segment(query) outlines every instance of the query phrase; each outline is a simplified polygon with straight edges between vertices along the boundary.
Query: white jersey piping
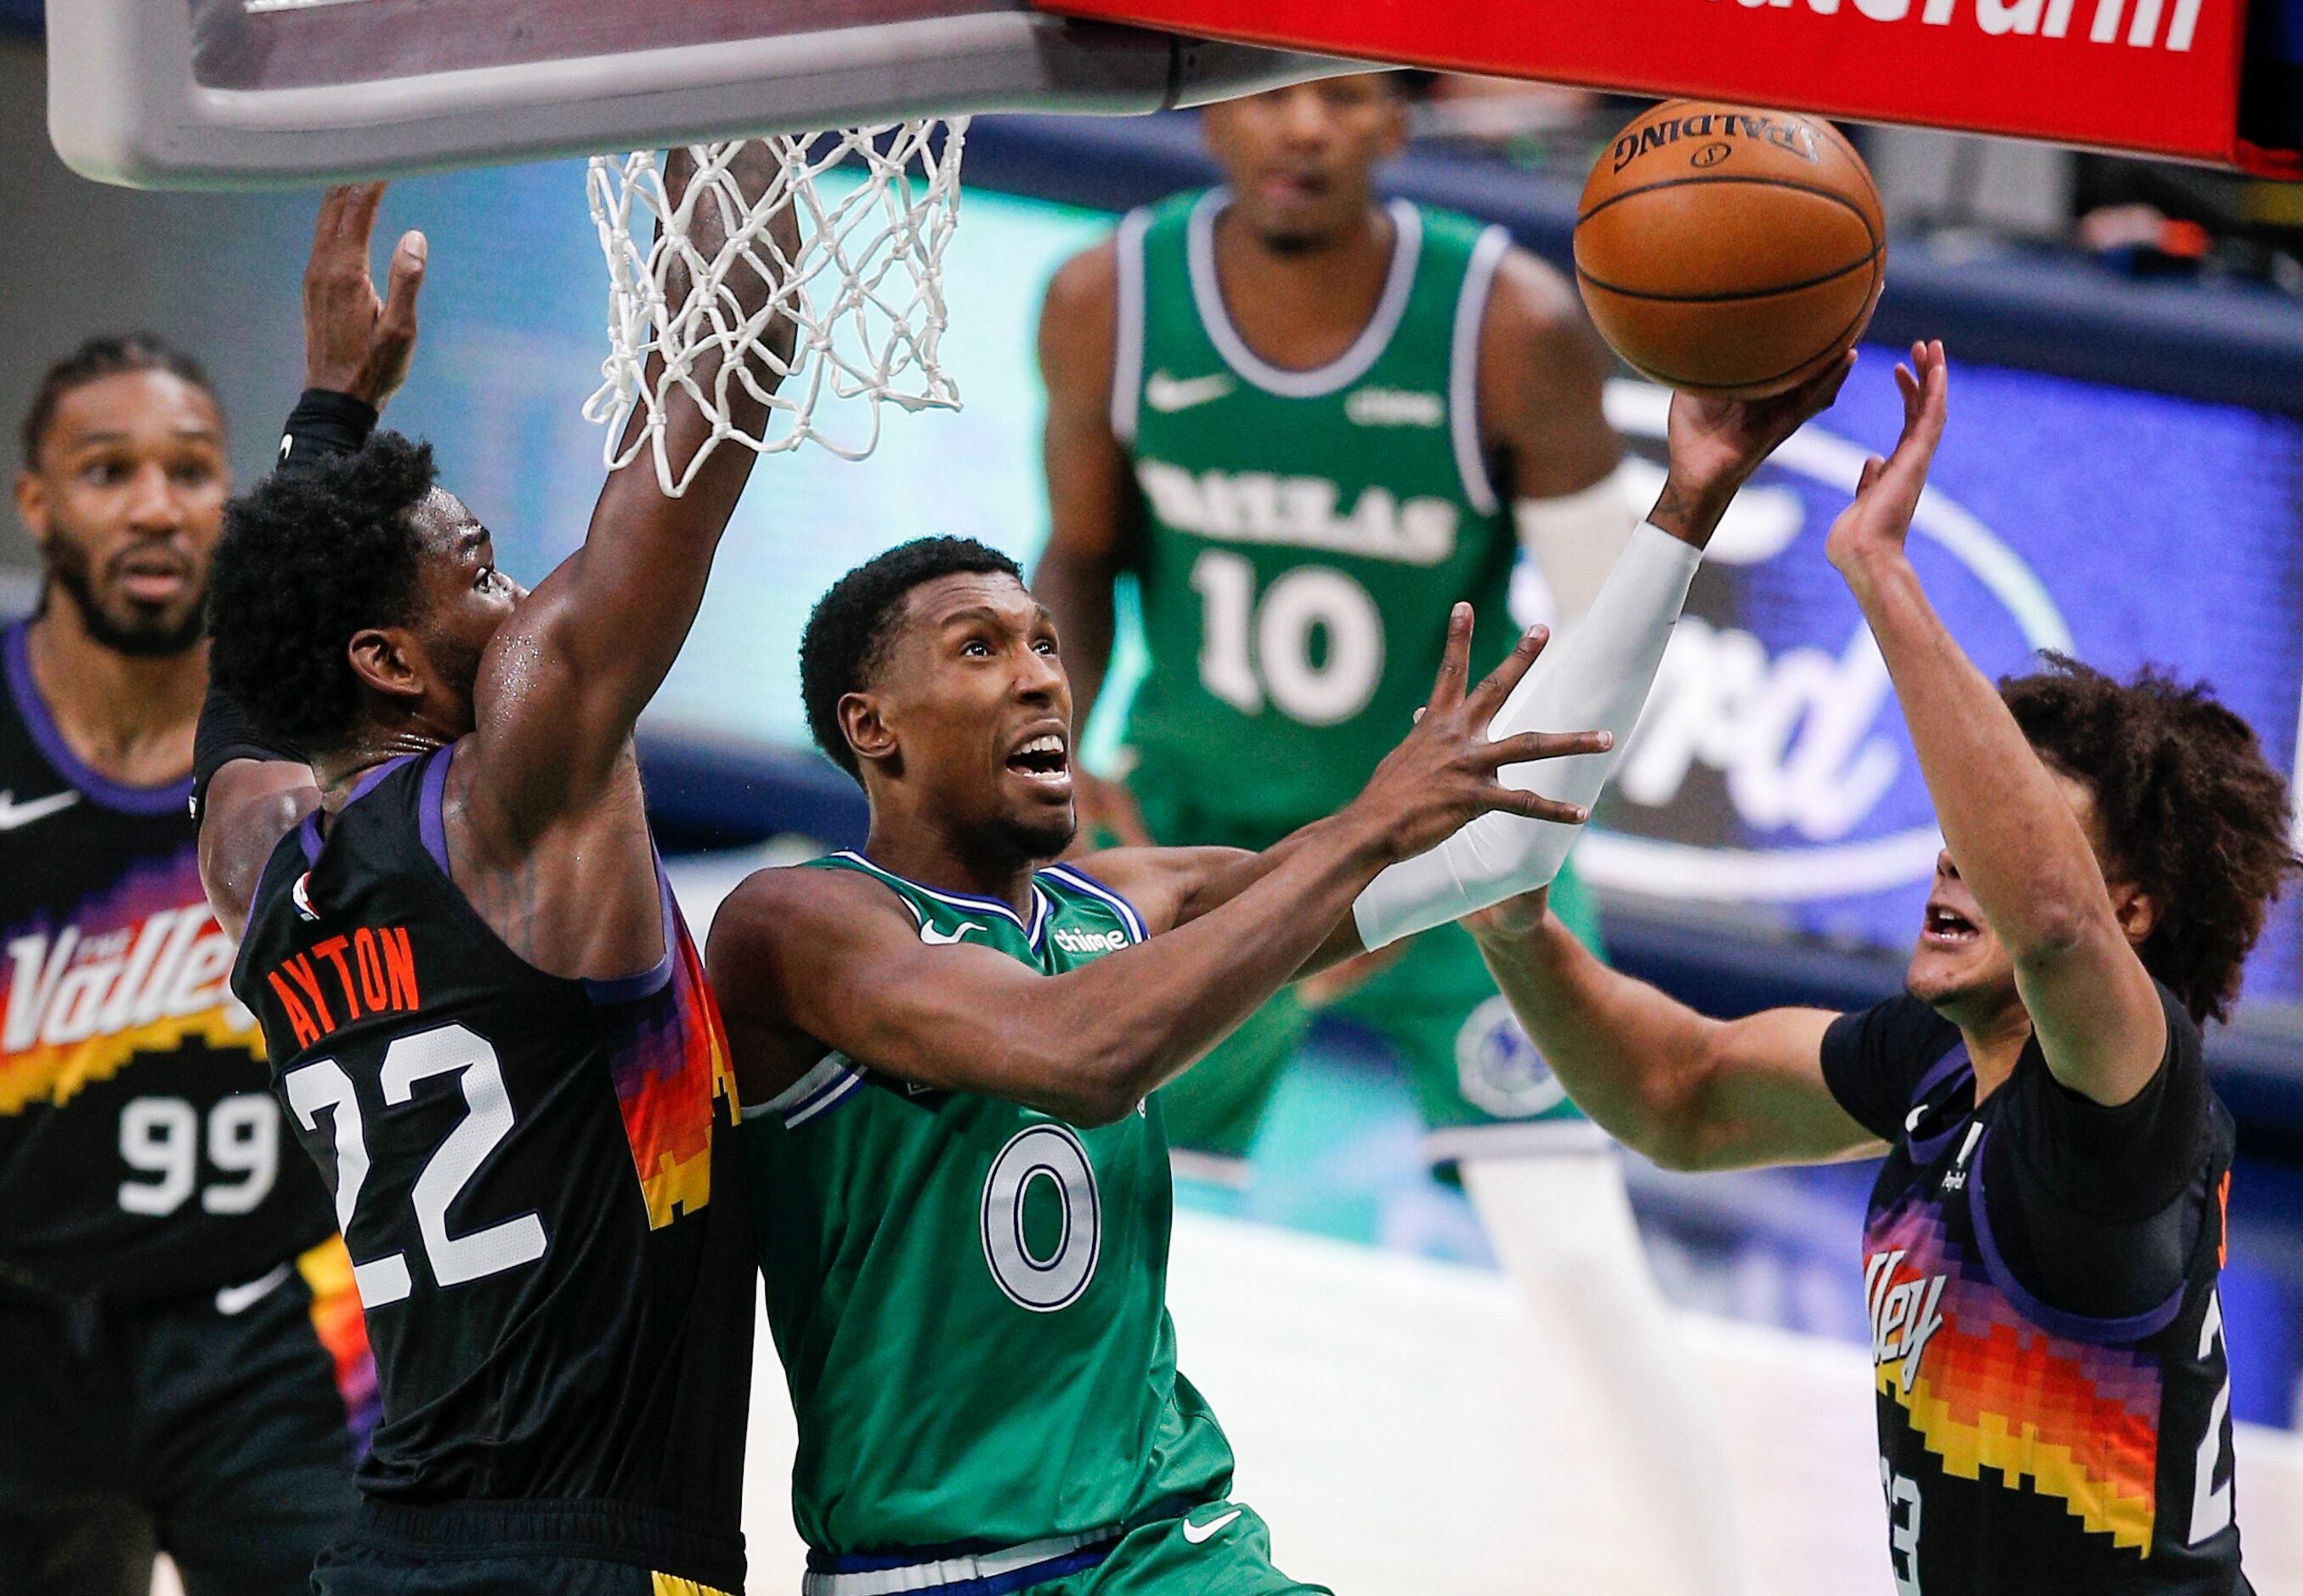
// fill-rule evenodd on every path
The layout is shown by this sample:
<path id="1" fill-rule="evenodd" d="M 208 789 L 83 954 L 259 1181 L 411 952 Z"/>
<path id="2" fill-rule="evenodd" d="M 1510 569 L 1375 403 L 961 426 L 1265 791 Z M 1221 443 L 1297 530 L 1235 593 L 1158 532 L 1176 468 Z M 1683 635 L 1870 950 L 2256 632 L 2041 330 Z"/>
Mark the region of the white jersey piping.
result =
<path id="1" fill-rule="evenodd" d="M 1472 249 L 1459 291 L 1451 341 L 1449 411 L 1453 443 L 1461 480 L 1468 501 L 1482 516 L 1499 514 L 1502 502 L 1489 471 L 1480 436 L 1478 369 L 1481 331 L 1496 274 L 1512 241 L 1503 228 L 1493 225 L 1481 232 Z"/>
<path id="2" fill-rule="evenodd" d="M 1145 330 L 1144 275 L 1144 237 L 1152 218 L 1149 212 L 1141 208 L 1129 212 L 1120 223 L 1116 238 L 1117 275 L 1113 377 L 1109 405 L 1111 428 L 1116 438 L 1124 445 L 1133 448 L 1138 423 Z"/>
<path id="3" fill-rule="evenodd" d="M 1421 215 L 1410 202 L 1396 199 L 1386 206 L 1396 232 L 1387 281 L 1376 309 L 1352 345 L 1334 361 L 1310 371 L 1291 371 L 1274 367 L 1253 353 L 1239 335 L 1224 303 L 1214 257 L 1214 222 L 1230 198 L 1227 189 L 1211 190 L 1194 207 L 1187 224 L 1187 259 L 1194 302 L 1206 334 L 1235 374 L 1251 384 L 1284 399 L 1315 398 L 1339 391 L 1362 377 L 1385 351 L 1405 315 L 1411 296 L 1421 252 L 1422 228 Z"/>

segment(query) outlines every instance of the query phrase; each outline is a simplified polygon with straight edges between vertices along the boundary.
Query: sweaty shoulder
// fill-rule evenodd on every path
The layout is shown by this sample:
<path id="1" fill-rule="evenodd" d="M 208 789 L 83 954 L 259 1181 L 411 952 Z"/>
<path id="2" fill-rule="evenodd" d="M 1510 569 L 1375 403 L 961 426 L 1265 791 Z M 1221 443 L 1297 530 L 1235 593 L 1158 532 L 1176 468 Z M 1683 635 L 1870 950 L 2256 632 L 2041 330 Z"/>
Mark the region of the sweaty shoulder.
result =
<path id="1" fill-rule="evenodd" d="M 1825 1081 L 1841 1107 L 1868 1130 L 1892 1144 L 1902 1136 L 1903 1120 L 1920 1080 L 1961 1039 L 1956 1027 L 1914 998 L 1902 994 L 1868 1009 L 1843 1014 L 1828 1026 L 1820 1047 Z"/>
<path id="2" fill-rule="evenodd" d="M 892 915 L 905 925 L 904 911 L 891 891 L 857 872 L 799 866 L 759 870 L 741 882 L 719 906 L 707 935 L 706 963 L 717 986 L 723 967 L 756 973 L 779 947 L 802 938 L 818 940 L 839 926 Z M 723 1008 L 732 994 L 721 991 Z"/>

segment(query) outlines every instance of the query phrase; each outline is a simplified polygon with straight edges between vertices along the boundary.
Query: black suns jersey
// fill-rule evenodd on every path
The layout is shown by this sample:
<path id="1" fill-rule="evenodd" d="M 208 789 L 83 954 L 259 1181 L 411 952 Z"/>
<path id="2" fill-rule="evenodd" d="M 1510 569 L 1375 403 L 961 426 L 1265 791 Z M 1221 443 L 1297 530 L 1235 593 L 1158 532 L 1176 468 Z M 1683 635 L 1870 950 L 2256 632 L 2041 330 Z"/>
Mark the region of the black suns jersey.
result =
<path id="1" fill-rule="evenodd" d="M 255 1020 L 227 986 L 234 945 L 210 912 L 198 877 L 189 780 L 160 787 L 124 788 L 89 770 L 71 752 L 33 681 L 21 624 L 0 639 L 0 1287 L 144 1302 L 249 1284 L 327 1238 L 334 1228 L 323 1186 L 282 1132 Z"/>
<path id="2" fill-rule="evenodd" d="M 658 968 L 614 982 L 563 978 L 538 971 L 503 944 L 450 880 L 441 800 L 451 748 L 393 761 L 367 774 L 325 830 L 317 815 L 283 840 L 261 875 L 232 984 L 261 1019 L 291 1123 L 333 1187 L 379 1372 L 382 1415 L 359 1476 L 367 1495 L 398 1506 L 521 1502 L 607 1512 L 619 1546 L 678 1578 L 741 1589 L 740 1487 L 754 1328 L 753 1249 L 735 1154 L 735 1095 L 723 1034 L 695 949 L 662 882 L 666 955 Z"/>
<path id="3" fill-rule="evenodd" d="M 1865 1279 L 1891 1557 L 1898 1596 L 2228 1596 L 2248 1590 L 2240 1568 L 2227 1357 L 2218 1288 L 2234 1129 L 2207 1084 L 2198 1027 L 2163 987 L 2169 1043 L 2158 1076 L 2132 1102 L 2106 1109 L 2057 1083 L 2033 1038 L 2009 1078 L 1978 1105 L 1969 1053 L 1956 1028 L 1908 996 L 1835 1021 L 1823 1047 L 1825 1075 L 1842 1107 L 1891 1144 L 1866 1213 Z"/>

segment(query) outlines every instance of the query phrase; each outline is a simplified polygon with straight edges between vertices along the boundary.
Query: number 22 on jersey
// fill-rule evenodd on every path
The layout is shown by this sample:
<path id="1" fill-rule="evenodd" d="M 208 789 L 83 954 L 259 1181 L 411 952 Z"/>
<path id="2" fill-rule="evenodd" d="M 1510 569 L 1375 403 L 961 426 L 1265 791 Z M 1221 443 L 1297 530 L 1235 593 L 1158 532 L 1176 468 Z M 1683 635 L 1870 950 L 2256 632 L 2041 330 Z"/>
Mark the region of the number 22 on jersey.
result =
<path id="1" fill-rule="evenodd" d="M 514 1117 L 495 1051 L 485 1040 L 461 1025 L 450 1025 L 395 1039 L 386 1051 L 378 1077 L 385 1110 L 413 1102 L 418 1083 L 445 1075 L 460 1080 L 467 1113 L 428 1157 L 409 1194 L 428 1266 L 438 1287 L 452 1287 L 533 1262 L 545 1255 L 547 1239 L 542 1221 L 534 1212 L 456 1236 L 449 1234 L 446 1212 L 513 1127 Z M 354 1229 L 371 1161 L 361 1108 L 351 1078 L 333 1058 L 301 1065 L 283 1079 L 284 1095 L 304 1128 L 316 1133 L 321 1112 L 331 1114 L 335 1151 L 335 1203 L 339 1227 L 354 1250 L 356 1282 L 364 1308 L 372 1310 L 410 1296 L 413 1279 L 403 1251 L 360 1260 Z"/>

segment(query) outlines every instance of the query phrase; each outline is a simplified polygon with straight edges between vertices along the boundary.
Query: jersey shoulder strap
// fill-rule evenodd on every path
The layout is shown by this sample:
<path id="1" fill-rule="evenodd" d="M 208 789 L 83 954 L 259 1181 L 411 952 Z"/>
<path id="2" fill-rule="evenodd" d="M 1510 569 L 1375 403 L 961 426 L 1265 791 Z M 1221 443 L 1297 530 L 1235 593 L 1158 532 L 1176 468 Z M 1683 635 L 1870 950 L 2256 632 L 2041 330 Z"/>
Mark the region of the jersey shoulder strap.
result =
<path id="1" fill-rule="evenodd" d="M 913 917 L 924 943 L 946 946 L 965 940 L 983 943 L 1029 964 L 1038 964 L 1051 906 L 1045 891 L 1035 886 L 1028 916 L 1019 916 L 1012 907 L 996 899 L 928 886 L 890 871 L 855 849 L 845 849 L 809 861 L 807 867 L 853 871 L 876 882 L 891 891 Z"/>
<path id="2" fill-rule="evenodd" d="M 1207 190 L 1187 190 L 1151 206 L 1136 207 L 1124 215 L 1116 232 L 1117 277 L 1114 359 L 1109 415 L 1113 434 L 1123 445 L 1132 447 L 1136 437 L 1150 325 L 1155 317 L 1165 325 L 1179 311 L 1193 320 L 1186 255 L 1186 234 L 1192 215 Z"/>
<path id="3" fill-rule="evenodd" d="M 1421 226 L 1421 250 L 1413 286 L 1389 347 L 1371 373 L 1371 385 L 1397 384 L 1400 392 L 1418 391 L 1421 374 L 1445 360 L 1447 385 L 1445 400 L 1450 444 L 1465 502 L 1480 515 L 1492 517 L 1502 513 L 1501 495 L 1490 473 L 1480 433 L 1478 369 L 1480 335 L 1498 267 L 1513 244 L 1506 230 L 1441 207 L 1413 206 Z"/>

